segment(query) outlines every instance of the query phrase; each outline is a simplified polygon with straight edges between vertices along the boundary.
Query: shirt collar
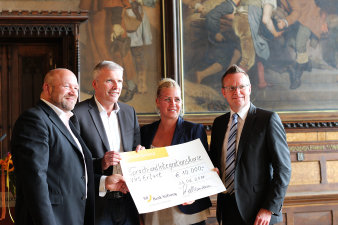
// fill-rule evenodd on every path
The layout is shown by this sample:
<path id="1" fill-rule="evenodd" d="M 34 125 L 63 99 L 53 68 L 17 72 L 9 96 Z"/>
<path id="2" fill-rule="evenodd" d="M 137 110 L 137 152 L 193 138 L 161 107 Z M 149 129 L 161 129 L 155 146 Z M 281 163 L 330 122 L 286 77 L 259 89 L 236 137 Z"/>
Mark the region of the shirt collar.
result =
<path id="1" fill-rule="evenodd" d="M 107 111 L 105 109 L 97 99 L 95 95 L 94 94 L 94 98 L 97 105 L 98 109 L 100 113 L 104 112 L 107 113 Z M 117 114 L 119 112 L 120 108 L 118 104 L 116 103 L 115 102 L 113 112 Z"/>
<path id="2" fill-rule="evenodd" d="M 41 98 L 42 101 L 44 102 L 53 109 L 54 112 L 61 118 L 67 118 L 65 119 L 69 120 L 69 118 L 73 116 L 73 113 L 71 111 L 65 112 L 53 104 L 44 99 Z"/>
<path id="3" fill-rule="evenodd" d="M 247 104 L 247 105 L 243 107 L 240 111 L 237 112 L 238 116 L 243 120 L 245 120 L 247 116 L 250 106 L 250 104 Z M 231 118 L 232 116 L 235 112 L 231 110 Z"/>

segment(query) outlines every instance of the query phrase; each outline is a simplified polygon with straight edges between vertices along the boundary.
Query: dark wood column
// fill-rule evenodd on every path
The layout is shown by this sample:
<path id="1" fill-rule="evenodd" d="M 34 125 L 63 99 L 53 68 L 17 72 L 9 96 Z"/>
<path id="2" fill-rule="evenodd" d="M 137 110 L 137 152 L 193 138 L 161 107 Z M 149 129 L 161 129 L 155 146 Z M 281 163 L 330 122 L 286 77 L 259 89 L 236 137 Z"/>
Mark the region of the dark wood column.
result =
<path id="1" fill-rule="evenodd" d="M 179 53 L 177 37 L 178 37 L 177 32 L 178 28 L 177 23 L 177 14 L 178 12 L 177 7 L 178 1 L 174 0 L 167 0 L 163 2 L 163 17 L 164 35 L 164 44 L 165 54 L 164 54 L 166 66 L 166 76 L 174 79 L 178 80 L 179 69 L 178 62 Z"/>

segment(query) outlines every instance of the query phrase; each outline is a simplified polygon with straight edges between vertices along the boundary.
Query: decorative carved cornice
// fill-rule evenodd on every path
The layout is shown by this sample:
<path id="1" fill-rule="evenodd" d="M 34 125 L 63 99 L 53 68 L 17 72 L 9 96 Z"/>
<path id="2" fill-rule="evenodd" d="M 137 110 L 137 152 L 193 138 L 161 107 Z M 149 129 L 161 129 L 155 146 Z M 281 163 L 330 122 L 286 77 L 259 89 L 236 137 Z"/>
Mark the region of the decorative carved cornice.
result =
<path id="1" fill-rule="evenodd" d="M 292 117 L 291 119 L 285 116 L 281 117 L 283 124 L 284 128 L 288 130 L 304 130 L 327 129 L 334 129 L 338 128 L 338 124 L 337 117 L 331 117 L 320 115 L 312 116 L 316 118 L 309 119 L 309 117 L 308 116 L 304 117 L 304 121 L 298 114 L 298 117 Z M 220 115 L 221 114 L 211 114 L 209 115 L 185 115 L 184 117 L 186 120 L 198 123 L 202 123 L 207 131 L 210 131 L 212 127 L 213 122 L 216 117 Z M 158 119 L 159 118 L 155 118 L 154 121 Z M 318 118 L 318 120 L 315 119 Z M 141 121 L 142 123 L 142 118 Z"/>
<path id="2" fill-rule="evenodd" d="M 289 130 L 304 129 L 313 129 L 332 128 L 338 128 L 338 122 L 334 122 L 330 121 L 331 122 L 284 122 L 283 124 L 284 128 Z M 211 131 L 212 127 L 212 125 L 206 124 L 208 125 L 204 125 L 204 126 L 207 131 Z"/>
<path id="3" fill-rule="evenodd" d="M 334 121 L 328 121 L 326 122 L 287 122 L 283 123 L 285 129 L 309 129 L 326 128 L 338 128 L 338 122 Z"/>
<path id="4" fill-rule="evenodd" d="M 0 12 L 0 20 L 8 19 L 13 20 L 22 20 L 24 16 L 25 21 L 27 19 L 35 20 L 38 19 L 52 19 L 54 20 L 58 18 L 59 19 L 65 20 L 69 19 L 76 20 L 80 20 L 79 22 L 89 19 L 87 18 L 88 11 L 84 10 L 78 11 L 35 11 L 21 10 L 23 11 L 15 10 L 11 11 L 7 10 L 3 10 L 1 11 Z M 24 23 L 24 21 L 20 21 L 20 23 Z"/>
<path id="5" fill-rule="evenodd" d="M 19 34 L 24 35 L 30 35 L 37 34 L 38 36 L 51 34 L 52 36 L 56 35 L 60 36 L 64 32 L 67 36 L 69 33 L 75 34 L 74 27 L 73 25 L 62 24 L 58 25 L 57 24 L 53 25 L 40 25 L 31 24 L 27 25 L 0 25 L 0 35 L 5 35 L 5 34 L 18 36 Z"/>
<path id="6" fill-rule="evenodd" d="M 78 25 L 82 22 L 88 19 L 88 11 L 14 11 L 2 10 L 0 13 L 0 36 L 36 36 L 45 35 L 43 36 L 52 35 L 52 36 L 59 35 L 68 35 L 70 34 L 74 35 L 78 32 L 76 30 Z"/>

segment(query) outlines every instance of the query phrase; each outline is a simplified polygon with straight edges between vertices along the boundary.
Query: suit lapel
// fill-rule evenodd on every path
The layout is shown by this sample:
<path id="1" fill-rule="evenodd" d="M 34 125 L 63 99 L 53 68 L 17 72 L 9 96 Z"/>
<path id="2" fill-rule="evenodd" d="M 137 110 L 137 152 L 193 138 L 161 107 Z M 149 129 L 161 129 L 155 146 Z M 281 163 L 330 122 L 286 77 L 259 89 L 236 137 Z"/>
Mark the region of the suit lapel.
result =
<path id="1" fill-rule="evenodd" d="M 220 139 L 223 140 L 224 140 L 225 136 L 225 134 L 227 130 L 229 124 L 230 116 L 230 112 L 225 115 L 225 119 L 224 126 L 220 126 L 221 128 L 221 130 L 219 131 L 217 131 L 220 136 Z"/>
<path id="2" fill-rule="evenodd" d="M 81 146 L 83 154 L 84 155 L 86 159 L 90 159 L 91 161 L 92 157 L 91 152 L 89 150 L 79 134 L 72 122 L 69 123 L 69 124 L 72 131 L 75 136 L 78 140 Z M 88 164 L 88 162 L 85 163 Z"/>
<path id="3" fill-rule="evenodd" d="M 120 129 L 121 138 L 123 149 L 123 151 L 128 151 L 126 150 L 130 151 L 127 149 L 126 148 L 125 143 L 125 138 L 129 138 L 127 137 L 125 137 L 125 132 L 126 134 L 125 129 L 126 131 L 125 127 L 125 123 L 126 119 L 125 120 L 124 115 L 121 111 L 121 107 L 117 114 L 118 121 Z M 118 104 L 117 102 L 116 104 Z"/>
<path id="4" fill-rule="evenodd" d="M 237 162 L 240 160 L 241 156 L 245 150 L 243 146 L 246 146 L 246 143 L 250 134 L 254 129 L 254 122 L 256 118 L 256 107 L 252 104 L 251 104 L 249 109 L 248 114 L 245 121 L 241 135 L 239 144 L 238 149 L 237 158 Z"/>
<path id="5" fill-rule="evenodd" d="M 158 129 L 159 123 L 160 125 L 160 120 L 159 120 L 155 122 L 151 125 L 150 126 L 151 129 L 148 130 L 147 137 L 143 139 L 145 139 L 144 141 L 142 138 L 142 142 L 145 141 L 145 145 L 147 148 L 151 148 L 152 143 L 156 133 Z"/>
<path id="6" fill-rule="evenodd" d="M 52 123 L 58 128 L 69 141 L 79 152 L 80 150 L 70 132 L 59 117 L 54 111 L 53 109 L 48 106 L 45 102 L 41 101 L 39 103 L 41 107 L 47 114 Z"/>
<path id="7" fill-rule="evenodd" d="M 94 97 L 92 97 L 88 104 L 89 104 L 89 114 L 90 114 L 94 124 L 101 139 L 107 151 L 110 149 L 108 140 L 107 135 L 105 131 L 104 126 L 97 107 Z"/>
<path id="8" fill-rule="evenodd" d="M 178 119 L 174 133 L 172 140 L 171 145 L 176 145 L 174 144 L 182 143 L 181 141 L 181 137 L 182 138 L 184 134 L 183 133 L 184 129 L 183 128 L 183 119 L 180 117 L 178 117 Z"/>
<path id="9" fill-rule="evenodd" d="M 226 133 L 230 118 L 230 112 L 226 114 L 225 115 L 224 120 L 225 118 L 224 125 L 219 127 L 221 128 L 220 129 L 216 131 L 215 131 L 219 138 L 217 139 L 219 140 L 221 144 L 220 145 L 220 150 L 217 152 L 219 153 L 218 158 L 221 159 L 222 159 L 222 154 L 224 142 L 225 137 L 225 133 Z"/>

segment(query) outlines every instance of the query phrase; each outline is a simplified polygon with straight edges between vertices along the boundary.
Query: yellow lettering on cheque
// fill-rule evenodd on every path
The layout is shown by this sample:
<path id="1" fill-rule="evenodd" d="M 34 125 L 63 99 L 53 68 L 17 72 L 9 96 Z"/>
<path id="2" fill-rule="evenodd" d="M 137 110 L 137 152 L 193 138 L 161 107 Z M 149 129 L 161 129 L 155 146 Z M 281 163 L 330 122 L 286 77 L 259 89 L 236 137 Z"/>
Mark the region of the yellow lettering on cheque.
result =
<path id="1" fill-rule="evenodd" d="M 168 157 L 168 153 L 165 147 L 160 147 L 162 148 L 155 148 L 151 149 L 141 150 L 137 152 L 136 151 L 128 152 L 128 154 L 125 154 L 126 160 L 128 162 L 135 162 L 148 160 L 152 159 Z"/>

